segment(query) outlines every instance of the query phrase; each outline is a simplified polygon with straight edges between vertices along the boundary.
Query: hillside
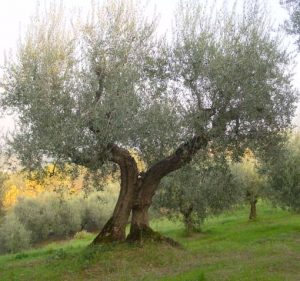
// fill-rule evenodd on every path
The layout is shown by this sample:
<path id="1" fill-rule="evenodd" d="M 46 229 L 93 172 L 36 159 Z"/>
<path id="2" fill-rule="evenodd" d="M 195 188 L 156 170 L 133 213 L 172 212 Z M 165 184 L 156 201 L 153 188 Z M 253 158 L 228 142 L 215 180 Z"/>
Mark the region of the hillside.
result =
<path id="1" fill-rule="evenodd" d="M 209 219 L 203 228 L 203 232 L 188 238 L 184 237 L 182 225 L 164 220 L 152 221 L 152 226 L 165 234 L 181 242 L 184 247 L 183 249 L 172 248 L 166 245 L 148 243 L 141 246 L 123 244 L 125 245 L 104 246 L 96 248 L 86 248 L 94 236 L 90 234 L 79 236 L 75 239 L 67 241 L 53 242 L 30 251 L 17 254 L 0 256 L 0 280 L 52 280 L 101 280 L 106 281 L 121 280 L 172 281 L 170 280 L 199 281 L 203 280 L 216 281 L 300 281 L 300 216 L 273 208 L 266 204 L 260 203 L 258 210 L 259 217 L 257 221 L 251 222 L 247 221 L 248 209 L 242 209 L 217 217 Z"/>

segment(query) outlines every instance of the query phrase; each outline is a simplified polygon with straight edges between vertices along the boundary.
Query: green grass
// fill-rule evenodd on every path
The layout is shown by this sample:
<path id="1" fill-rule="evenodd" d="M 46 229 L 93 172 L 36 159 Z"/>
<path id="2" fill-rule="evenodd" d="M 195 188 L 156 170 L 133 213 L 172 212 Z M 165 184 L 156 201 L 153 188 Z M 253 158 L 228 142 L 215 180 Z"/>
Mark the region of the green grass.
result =
<path id="1" fill-rule="evenodd" d="M 80 239 L 74 239 L 69 241 L 52 243 L 46 246 L 17 254 L 0 256 L 0 281 L 13 280 L 19 281 L 26 280 L 34 281 L 39 280 L 73 280 L 95 280 L 106 281 L 115 280 L 174 281 L 178 280 L 185 281 L 279 281 L 300 280 L 300 216 L 279 209 L 275 209 L 265 203 L 261 203 L 258 207 L 258 219 L 252 223 L 247 220 L 248 210 L 244 208 L 207 220 L 203 228 L 203 232 L 196 234 L 191 237 L 185 237 L 182 225 L 168 220 L 157 220 L 152 222 L 152 227 L 177 240 L 183 245 L 184 249 L 173 248 L 167 245 L 148 243 L 141 246 L 122 244 L 93 248 L 85 247 L 93 240 L 93 235 L 88 235 Z"/>

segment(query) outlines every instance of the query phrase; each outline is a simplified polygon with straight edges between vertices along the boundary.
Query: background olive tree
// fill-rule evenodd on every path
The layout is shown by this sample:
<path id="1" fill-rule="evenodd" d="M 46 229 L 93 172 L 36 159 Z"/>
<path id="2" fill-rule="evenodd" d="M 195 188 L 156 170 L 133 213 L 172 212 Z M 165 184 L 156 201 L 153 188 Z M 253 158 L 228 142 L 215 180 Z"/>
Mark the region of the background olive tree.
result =
<path id="1" fill-rule="evenodd" d="M 233 182 L 243 195 L 244 200 L 250 205 L 250 209 L 249 218 L 251 220 L 257 218 L 257 210 L 256 205 L 259 198 L 263 198 L 267 193 L 266 189 L 267 185 L 267 175 L 262 172 L 262 166 L 258 160 L 249 149 L 244 155 L 240 162 L 232 162 L 230 165 L 231 172 L 233 176 Z"/>
<path id="2" fill-rule="evenodd" d="M 269 165 L 267 169 L 269 173 L 269 178 L 270 198 L 275 204 L 293 211 L 300 212 L 300 145 L 300 137 L 299 133 L 290 136 L 289 142 L 277 153 L 275 159 Z"/>
<path id="3" fill-rule="evenodd" d="M 4 67 L 4 76 L 1 83 L 4 90 L 1 100 L 2 107 L 17 113 L 19 126 L 9 146 L 27 168 L 32 169 L 49 160 L 61 163 L 72 163 L 84 166 L 92 171 L 98 171 L 106 162 L 113 162 L 120 167 L 121 189 L 114 212 L 94 242 L 124 240 L 126 225 L 131 214 L 131 228 L 127 239 L 136 241 L 151 235 L 148 211 L 161 179 L 188 163 L 198 151 L 206 152 L 212 149 L 215 153 L 228 150 L 239 156 L 246 147 L 267 152 L 282 139 L 282 131 L 289 127 L 294 110 L 296 93 L 291 85 L 290 58 L 288 52 L 281 47 L 280 40 L 270 32 L 271 28 L 256 2 L 246 1 L 241 13 L 235 11 L 207 9 L 197 1 L 184 1 L 180 3 L 172 38 L 169 42 L 156 35 L 156 21 L 147 19 L 136 1 L 114 0 L 101 5 L 95 5 L 89 19 L 74 21 L 71 29 L 60 6 L 52 5 L 45 14 L 39 13 L 32 21 L 25 36 L 19 43 L 16 55 L 8 59 Z M 141 172 L 131 152 L 132 147 L 138 151 L 147 168 Z"/>
<path id="4" fill-rule="evenodd" d="M 161 182 L 161 186 L 157 194 L 154 199 L 154 205 L 157 210 L 166 213 L 171 218 L 181 219 L 185 226 L 187 236 L 194 231 L 201 231 L 201 226 L 205 219 L 209 216 L 220 213 L 225 210 L 229 210 L 233 206 L 239 202 L 242 195 L 239 187 L 234 184 L 232 175 L 227 161 L 223 155 L 215 156 L 211 155 L 208 157 L 199 157 L 175 173 L 168 176 Z"/>

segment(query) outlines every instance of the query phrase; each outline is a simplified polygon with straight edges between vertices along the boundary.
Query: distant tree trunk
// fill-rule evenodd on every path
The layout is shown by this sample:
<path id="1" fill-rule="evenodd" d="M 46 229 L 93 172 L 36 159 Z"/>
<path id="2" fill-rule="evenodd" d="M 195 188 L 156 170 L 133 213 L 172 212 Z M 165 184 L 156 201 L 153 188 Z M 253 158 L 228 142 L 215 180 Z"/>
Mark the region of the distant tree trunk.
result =
<path id="1" fill-rule="evenodd" d="M 257 200 L 255 199 L 251 201 L 250 202 L 250 212 L 249 219 L 251 220 L 256 219 L 257 216 L 256 207 Z"/>
<path id="2" fill-rule="evenodd" d="M 191 235 L 195 228 L 193 223 L 192 216 L 193 208 L 191 205 L 190 207 L 184 210 L 181 210 L 181 215 L 182 213 L 186 232 L 186 233 L 188 236 Z"/>
<path id="3" fill-rule="evenodd" d="M 119 197 L 112 216 L 104 226 L 102 230 L 94 240 L 93 243 L 94 244 L 105 242 L 124 241 L 126 237 L 126 227 L 129 218 L 138 184 L 138 170 L 136 162 L 127 150 L 113 145 L 112 151 L 112 160 L 119 165 L 121 172 L 121 185 Z"/>

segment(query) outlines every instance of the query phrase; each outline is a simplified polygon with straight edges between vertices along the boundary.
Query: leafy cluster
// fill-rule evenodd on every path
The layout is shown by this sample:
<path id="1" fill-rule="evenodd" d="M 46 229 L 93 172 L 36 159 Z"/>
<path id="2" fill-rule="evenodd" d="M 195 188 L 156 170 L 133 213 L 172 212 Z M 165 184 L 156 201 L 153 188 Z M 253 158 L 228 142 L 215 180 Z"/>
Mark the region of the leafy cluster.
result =
<path id="1" fill-rule="evenodd" d="M 300 41 L 299 37 L 300 31 L 300 1 L 298 0 L 281 0 L 281 4 L 285 7 L 286 7 L 289 13 L 290 17 L 290 19 L 285 22 L 285 27 L 286 31 L 290 34 L 296 35 L 297 37 L 297 44 L 299 48 L 300 46 Z"/>

